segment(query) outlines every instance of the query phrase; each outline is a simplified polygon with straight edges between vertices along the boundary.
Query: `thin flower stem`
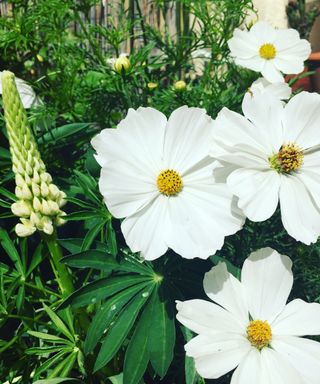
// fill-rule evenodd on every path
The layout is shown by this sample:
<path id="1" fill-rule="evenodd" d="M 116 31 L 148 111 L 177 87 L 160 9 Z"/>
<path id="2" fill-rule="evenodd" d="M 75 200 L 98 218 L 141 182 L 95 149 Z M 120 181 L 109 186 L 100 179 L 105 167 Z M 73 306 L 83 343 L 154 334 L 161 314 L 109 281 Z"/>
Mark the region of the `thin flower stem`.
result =
<path id="1" fill-rule="evenodd" d="M 60 261 L 63 256 L 61 249 L 57 241 L 55 231 L 51 236 L 43 235 L 43 239 L 44 239 L 48 247 L 51 256 L 50 260 L 52 267 L 53 271 L 55 275 L 62 294 L 64 297 L 69 295 L 75 290 L 73 285 L 72 278 L 66 266 L 60 262 Z"/>

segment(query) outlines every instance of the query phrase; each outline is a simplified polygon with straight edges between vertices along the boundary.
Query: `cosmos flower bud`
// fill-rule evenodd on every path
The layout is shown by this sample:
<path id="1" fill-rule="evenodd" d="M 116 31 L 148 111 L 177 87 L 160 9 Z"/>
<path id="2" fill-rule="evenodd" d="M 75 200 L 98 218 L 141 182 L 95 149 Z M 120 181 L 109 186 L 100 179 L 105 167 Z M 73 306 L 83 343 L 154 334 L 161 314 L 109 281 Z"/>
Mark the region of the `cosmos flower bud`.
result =
<path id="1" fill-rule="evenodd" d="M 129 59 L 127 57 L 123 56 L 118 58 L 117 58 L 114 64 L 114 69 L 117 73 L 122 74 L 120 73 L 127 72 L 130 68 L 131 64 Z"/>
<path id="2" fill-rule="evenodd" d="M 180 80 L 174 83 L 174 90 L 178 92 L 181 92 L 185 90 L 186 89 L 186 85 L 185 81 L 181 80 Z"/>

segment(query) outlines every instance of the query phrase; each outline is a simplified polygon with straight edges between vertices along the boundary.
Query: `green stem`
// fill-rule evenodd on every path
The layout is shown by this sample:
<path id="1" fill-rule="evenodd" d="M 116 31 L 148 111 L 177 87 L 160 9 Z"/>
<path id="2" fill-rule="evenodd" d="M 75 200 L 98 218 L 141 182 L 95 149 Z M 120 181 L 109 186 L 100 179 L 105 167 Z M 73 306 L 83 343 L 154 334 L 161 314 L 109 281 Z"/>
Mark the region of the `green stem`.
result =
<path id="1" fill-rule="evenodd" d="M 59 286 L 62 294 L 65 297 L 69 295 L 74 292 L 74 288 L 71 276 L 66 266 L 60 262 L 60 261 L 63 256 L 61 249 L 57 241 L 56 234 L 54 233 L 51 235 L 43 235 L 44 240 L 45 240 L 49 250 L 51 257 L 50 261 Z"/>

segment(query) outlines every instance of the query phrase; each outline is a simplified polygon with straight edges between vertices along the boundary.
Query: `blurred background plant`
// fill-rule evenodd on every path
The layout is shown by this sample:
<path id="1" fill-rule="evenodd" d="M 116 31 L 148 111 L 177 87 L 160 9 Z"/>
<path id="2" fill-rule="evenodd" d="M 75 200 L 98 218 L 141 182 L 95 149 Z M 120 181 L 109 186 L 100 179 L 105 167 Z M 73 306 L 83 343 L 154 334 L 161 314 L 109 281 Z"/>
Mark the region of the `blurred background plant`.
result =
<path id="1" fill-rule="evenodd" d="M 174 322 L 174 300 L 204 297 L 202 282 L 204 273 L 221 260 L 227 260 L 231 272 L 237 275 L 243 261 L 251 251 L 266 246 L 271 246 L 297 260 L 297 280 L 295 296 L 319 301 L 319 246 L 305 247 L 289 238 L 283 229 L 278 214 L 267 222 L 258 224 L 248 222 L 240 233 L 227 239 L 223 249 L 207 261 L 182 259 L 172 252 L 152 263 L 141 264 L 128 249 L 121 234 L 119 221 L 112 218 L 99 193 L 97 182 L 99 170 L 89 143 L 91 138 L 103 128 L 116 126 L 130 107 L 152 106 L 167 114 L 181 105 L 204 107 L 213 118 L 224 106 L 240 112 L 243 95 L 258 75 L 235 66 L 230 58 L 227 43 L 235 28 L 244 23 L 246 15 L 252 8 L 251 0 L 112 1 L 78 0 L 16 0 L 0 3 L 0 70 L 9 69 L 32 86 L 41 101 L 28 110 L 28 117 L 43 160 L 56 183 L 67 195 L 67 224 L 58 230 L 60 251 L 77 290 L 65 301 L 53 274 L 47 245 L 37 233 L 27 239 L 18 238 L 13 230 L 17 220 L 11 212 L 11 204 L 16 200 L 7 135 L 2 113 L 0 124 L 0 382 L 57 384 L 63 382 L 135 384 L 142 383 L 200 384 L 206 382 L 196 374 L 192 360 L 185 357 L 183 345 L 192 335 Z M 221 384 L 230 383 L 230 377 L 226 376 L 214 382 Z"/>

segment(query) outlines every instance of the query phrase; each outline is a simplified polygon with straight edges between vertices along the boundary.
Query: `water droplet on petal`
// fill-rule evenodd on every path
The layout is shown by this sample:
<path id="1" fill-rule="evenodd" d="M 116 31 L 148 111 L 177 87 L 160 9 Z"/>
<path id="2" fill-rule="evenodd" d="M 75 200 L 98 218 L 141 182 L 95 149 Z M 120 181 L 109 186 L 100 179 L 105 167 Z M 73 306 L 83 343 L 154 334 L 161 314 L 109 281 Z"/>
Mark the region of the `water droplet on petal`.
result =
<path id="1" fill-rule="evenodd" d="M 148 292 L 144 292 L 143 294 L 142 292 L 142 297 L 148 297 L 149 295 L 149 293 Z"/>

